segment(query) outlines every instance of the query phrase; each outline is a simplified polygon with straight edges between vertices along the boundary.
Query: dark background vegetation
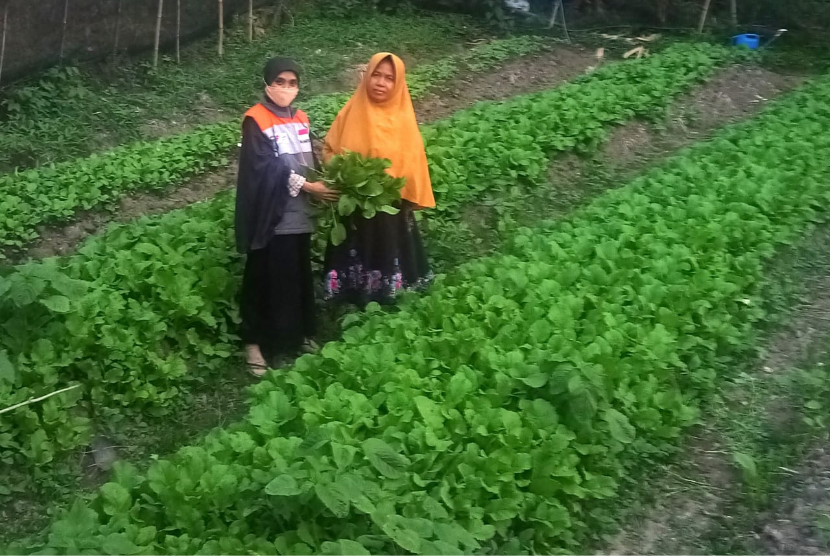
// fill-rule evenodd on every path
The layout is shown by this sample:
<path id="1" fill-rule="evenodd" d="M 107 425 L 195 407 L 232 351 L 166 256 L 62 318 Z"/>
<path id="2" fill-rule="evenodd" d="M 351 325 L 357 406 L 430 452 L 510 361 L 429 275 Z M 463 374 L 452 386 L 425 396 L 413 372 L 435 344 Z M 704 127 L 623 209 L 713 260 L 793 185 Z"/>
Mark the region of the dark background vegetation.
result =
<path id="1" fill-rule="evenodd" d="M 64 42 L 64 58 L 78 60 L 103 58 L 113 54 L 118 10 L 121 5 L 119 51 L 139 51 L 152 48 L 159 0 L 70 0 Z M 8 13 L 4 81 L 59 63 L 66 0 L 0 0 L 0 9 L 8 3 Z M 569 18 L 578 29 L 579 24 L 607 25 L 670 26 L 690 29 L 696 25 L 703 0 L 566 0 Z M 256 7 L 284 5 L 290 10 L 314 10 L 339 18 L 357 17 L 367 9 L 390 11 L 414 8 L 460 12 L 483 16 L 495 25 L 508 26 L 511 22 L 500 0 L 256 0 Z M 806 31 L 821 31 L 830 27 L 830 0 L 738 0 L 738 20 L 744 27 L 761 26 Z M 184 41 L 217 31 L 218 25 L 218 0 L 181 0 L 181 34 Z M 176 0 L 165 0 L 160 42 L 168 51 L 175 40 Z M 716 27 L 729 21 L 727 0 L 712 0 L 710 24 Z M 227 20 L 247 11 L 248 0 L 224 0 L 224 12 Z M 545 16 L 550 12 L 551 0 L 531 0 L 532 12 Z"/>

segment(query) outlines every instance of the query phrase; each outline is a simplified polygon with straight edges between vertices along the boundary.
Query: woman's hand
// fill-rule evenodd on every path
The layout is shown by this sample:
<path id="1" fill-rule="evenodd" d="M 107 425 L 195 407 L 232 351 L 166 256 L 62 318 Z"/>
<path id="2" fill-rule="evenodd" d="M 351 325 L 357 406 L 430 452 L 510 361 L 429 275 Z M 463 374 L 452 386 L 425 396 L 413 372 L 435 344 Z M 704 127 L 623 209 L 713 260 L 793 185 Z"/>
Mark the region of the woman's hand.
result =
<path id="1" fill-rule="evenodd" d="M 314 182 L 306 181 L 302 188 L 302 189 L 316 198 L 316 199 L 324 201 L 335 201 L 339 198 L 340 193 L 327 187 L 323 182 Z"/>

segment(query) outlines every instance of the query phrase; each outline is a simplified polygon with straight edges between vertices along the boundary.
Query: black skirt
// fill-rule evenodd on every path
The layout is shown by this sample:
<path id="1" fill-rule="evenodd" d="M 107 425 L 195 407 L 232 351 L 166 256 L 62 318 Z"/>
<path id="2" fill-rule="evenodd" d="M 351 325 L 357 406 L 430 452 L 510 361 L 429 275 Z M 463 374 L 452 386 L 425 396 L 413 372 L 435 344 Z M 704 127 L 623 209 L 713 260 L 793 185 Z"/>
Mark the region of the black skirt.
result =
<path id="1" fill-rule="evenodd" d="M 370 220 L 357 215 L 347 224 L 347 238 L 340 246 L 327 246 L 324 265 L 325 273 L 325 294 L 327 299 L 337 299 L 362 305 L 371 301 L 386 303 L 393 302 L 397 294 L 406 289 L 417 289 L 425 287 L 432 281 L 432 274 L 411 204 L 404 201 L 397 215 L 379 213 Z"/>
<path id="2" fill-rule="evenodd" d="M 310 256 L 311 234 L 306 234 L 274 236 L 265 248 L 248 252 L 244 272 L 241 296 L 241 313 L 242 323 L 240 335 L 244 343 L 259 345 L 266 357 L 271 357 L 282 351 L 300 347 L 305 338 L 311 338 L 316 331 L 314 285 Z"/>

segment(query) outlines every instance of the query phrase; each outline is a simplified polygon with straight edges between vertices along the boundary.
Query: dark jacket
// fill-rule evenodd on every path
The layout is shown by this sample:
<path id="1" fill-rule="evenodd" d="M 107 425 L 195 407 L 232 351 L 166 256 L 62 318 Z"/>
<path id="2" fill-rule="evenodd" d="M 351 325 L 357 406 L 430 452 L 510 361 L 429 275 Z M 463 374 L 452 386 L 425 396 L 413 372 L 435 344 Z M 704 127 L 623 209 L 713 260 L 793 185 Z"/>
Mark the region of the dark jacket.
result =
<path id="1" fill-rule="evenodd" d="M 280 108 L 269 102 L 264 102 L 247 111 L 242 128 L 242 145 L 240 153 L 237 190 L 235 224 L 237 248 L 242 254 L 265 247 L 274 235 L 283 235 L 312 233 L 313 226 L 307 194 L 302 191 L 295 197 L 290 197 L 288 184 L 292 172 L 304 175 L 309 167 L 316 167 L 311 147 L 310 132 L 307 118 L 303 112 L 287 108 Z"/>

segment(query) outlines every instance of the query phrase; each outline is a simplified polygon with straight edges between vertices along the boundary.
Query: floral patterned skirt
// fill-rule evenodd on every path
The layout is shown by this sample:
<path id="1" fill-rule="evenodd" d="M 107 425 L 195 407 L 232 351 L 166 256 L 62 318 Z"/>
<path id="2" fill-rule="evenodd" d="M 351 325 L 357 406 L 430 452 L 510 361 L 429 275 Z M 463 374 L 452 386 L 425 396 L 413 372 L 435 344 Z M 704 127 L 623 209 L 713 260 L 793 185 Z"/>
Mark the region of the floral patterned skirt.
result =
<path id="1" fill-rule="evenodd" d="M 355 216 L 347 226 L 347 239 L 338 246 L 328 245 L 325 258 L 325 299 L 337 299 L 362 305 L 372 301 L 390 304 L 402 290 L 427 287 L 433 278 L 411 204 L 405 201 L 396 215 L 380 213 L 370 219 Z"/>

